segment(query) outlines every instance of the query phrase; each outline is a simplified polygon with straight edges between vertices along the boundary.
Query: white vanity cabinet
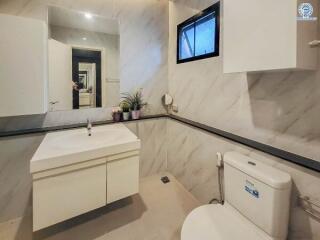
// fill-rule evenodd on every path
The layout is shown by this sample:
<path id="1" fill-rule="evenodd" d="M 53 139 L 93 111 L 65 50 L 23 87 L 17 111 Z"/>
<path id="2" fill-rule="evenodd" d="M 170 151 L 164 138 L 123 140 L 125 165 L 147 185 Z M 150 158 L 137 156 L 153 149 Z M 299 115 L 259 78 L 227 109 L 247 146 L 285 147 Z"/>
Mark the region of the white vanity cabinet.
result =
<path id="1" fill-rule="evenodd" d="M 122 124 L 116 124 L 92 128 L 92 136 L 87 135 L 86 129 L 80 129 L 60 132 L 48 133 L 31 160 L 31 171 L 33 182 L 33 230 L 37 231 L 106 205 L 113 202 L 135 194 L 139 192 L 139 162 L 140 140 Z"/>
<path id="2" fill-rule="evenodd" d="M 15 16 L 0 14 L 0 81 L 1 85 L 0 90 L 0 100 L 1 104 L 0 113 L 0 117 L 37 114 L 43 114 L 47 112 L 47 84 L 48 79 L 47 72 L 48 32 L 47 25 L 43 21 Z"/>
<path id="3" fill-rule="evenodd" d="M 257 1 L 247 0 L 223 0 L 223 24 L 222 28 L 223 36 L 223 67 L 225 73 L 279 70 L 295 69 L 300 70 L 312 70 L 317 68 L 317 56 L 318 48 L 310 48 L 309 43 L 317 39 L 318 11 L 318 0 L 309 0 L 305 1 L 299 0 L 261 0 Z M 313 11 L 309 19 L 302 19 L 298 9 L 303 7 L 302 3 L 306 3 L 311 4 Z"/>
<path id="4" fill-rule="evenodd" d="M 99 159 L 82 163 L 41 172 L 33 174 L 33 230 L 35 231 L 55 224 L 103 206 L 106 204 L 106 159 Z"/>
<path id="5" fill-rule="evenodd" d="M 126 197 L 134 194 L 139 192 L 139 151 L 135 151 L 131 152 L 125 153 L 113 156 L 107 158 L 107 203 L 110 203 Z"/>

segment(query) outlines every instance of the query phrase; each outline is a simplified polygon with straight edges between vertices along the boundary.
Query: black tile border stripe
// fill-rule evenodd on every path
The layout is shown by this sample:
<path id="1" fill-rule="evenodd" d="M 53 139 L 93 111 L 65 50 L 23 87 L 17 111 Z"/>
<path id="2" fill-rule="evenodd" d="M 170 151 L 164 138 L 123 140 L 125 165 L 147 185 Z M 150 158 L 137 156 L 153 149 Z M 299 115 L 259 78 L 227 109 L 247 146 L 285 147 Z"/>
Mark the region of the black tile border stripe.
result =
<path id="1" fill-rule="evenodd" d="M 205 131 L 222 137 L 244 145 L 252 148 L 269 154 L 273 156 L 281 158 L 288 161 L 318 172 L 320 172 L 320 162 L 312 159 L 308 158 L 289 152 L 273 147 L 269 145 L 257 142 L 253 140 L 242 137 L 225 131 L 218 129 L 190 120 L 174 115 L 170 115 L 169 117 L 174 120 Z"/>
<path id="2" fill-rule="evenodd" d="M 47 127 L 30 129 L 20 130 L 14 131 L 0 132 L 0 139 L 4 137 L 9 137 L 22 135 L 29 134 L 44 133 L 56 131 L 67 130 L 78 128 L 86 127 L 88 123 L 78 123 L 76 124 L 65 125 L 59 126 Z M 120 123 L 132 122 L 150 119 L 154 119 L 166 117 L 168 116 L 164 114 L 157 114 L 159 115 L 154 115 L 144 116 L 139 119 L 135 120 L 121 121 Z M 96 126 L 110 124 L 119 123 L 112 120 L 107 120 L 105 121 L 92 122 L 93 126 Z"/>
<path id="3" fill-rule="evenodd" d="M 249 147 L 269 154 L 276 157 L 283 159 L 301 166 L 315 171 L 320 173 L 320 162 L 313 159 L 308 158 L 265 144 L 246 138 L 215 128 L 175 115 L 159 114 L 157 115 L 153 115 L 145 116 L 137 120 L 131 120 L 122 122 L 122 123 L 139 121 L 143 120 L 165 118 L 171 119 L 187 125 L 194 128 L 213 134 L 244 145 Z M 23 135 L 27 134 L 44 133 L 55 131 L 65 130 L 83 127 L 87 125 L 84 123 L 75 124 L 62 126 L 42 128 L 3 132 L 0 132 L 0 139 L 3 137 L 7 137 Z M 106 121 L 94 122 L 93 125 L 102 125 L 116 123 L 110 119 Z"/>

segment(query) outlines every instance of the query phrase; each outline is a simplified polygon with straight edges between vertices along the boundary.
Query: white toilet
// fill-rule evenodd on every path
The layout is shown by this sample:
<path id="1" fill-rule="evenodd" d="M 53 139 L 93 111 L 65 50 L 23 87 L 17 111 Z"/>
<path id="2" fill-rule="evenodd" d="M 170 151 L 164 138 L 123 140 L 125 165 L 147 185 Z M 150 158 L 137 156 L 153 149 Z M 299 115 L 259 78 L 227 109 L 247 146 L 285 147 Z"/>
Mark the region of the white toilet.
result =
<path id="1" fill-rule="evenodd" d="M 224 171 L 225 201 L 225 205 L 215 204 L 202 206 L 192 211 L 186 219 L 183 225 L 181 235 L 181 240 L 285 240 L 287 236 L 291 188 L 291 179 L 290 175 L 272 167 L 256 161 L 244 155 L 234 152 L 229 152 L 224 155 Z"/>

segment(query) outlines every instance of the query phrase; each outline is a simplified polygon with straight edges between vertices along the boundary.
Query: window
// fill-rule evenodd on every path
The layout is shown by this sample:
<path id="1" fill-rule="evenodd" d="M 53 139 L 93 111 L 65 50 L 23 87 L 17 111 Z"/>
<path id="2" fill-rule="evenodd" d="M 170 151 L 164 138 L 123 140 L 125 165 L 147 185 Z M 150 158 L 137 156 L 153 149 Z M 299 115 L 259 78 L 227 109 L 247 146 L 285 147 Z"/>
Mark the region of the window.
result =
<path id="1" fill-rule="evenodd" d="M 177 44 L 178 42 L 177 51 L 177 63 L 181 63 L 198 60 L 211 57 L 219 56 L 219 20 L 220 4 L 219 2 L 203 11 L 199 14 L 193 17 L 178 25 L 177 29 L 178 29 L 177 35 L 178 37 Z"/>

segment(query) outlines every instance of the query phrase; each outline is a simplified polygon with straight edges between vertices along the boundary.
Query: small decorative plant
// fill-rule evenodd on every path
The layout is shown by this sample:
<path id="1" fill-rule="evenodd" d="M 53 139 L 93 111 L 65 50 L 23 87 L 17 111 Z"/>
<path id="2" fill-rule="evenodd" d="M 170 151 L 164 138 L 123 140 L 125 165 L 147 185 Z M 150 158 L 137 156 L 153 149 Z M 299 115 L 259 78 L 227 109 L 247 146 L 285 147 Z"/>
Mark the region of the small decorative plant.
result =
<path id="1" fill-rule="evenodd" d="M 129 120 L 130 116 L 130 106 L 127 102 L 123 101 L 120 104 L 121 110 L 122 108 L 123 120 L 125 121 Z"/>
<path id="2" fill-rule="evenodd" d="M 130 112 L 130 106 L 126 101 L 122 101 L 120 104 L 120 106 L 122 110 L 122 112 Z"/>
<path id="3" fill-rule="evenodd" d="M 128 104 L 130 108 L 132 116 L 132 119 L 138 119 L 140 118 L 141 110 L 143 107 L 147 105 L 147 103 L 143 101 L 142 93 L 142 89 L 139 90 L 132 94 L 128 93 L 123 93 L 122 102 Z"/>

